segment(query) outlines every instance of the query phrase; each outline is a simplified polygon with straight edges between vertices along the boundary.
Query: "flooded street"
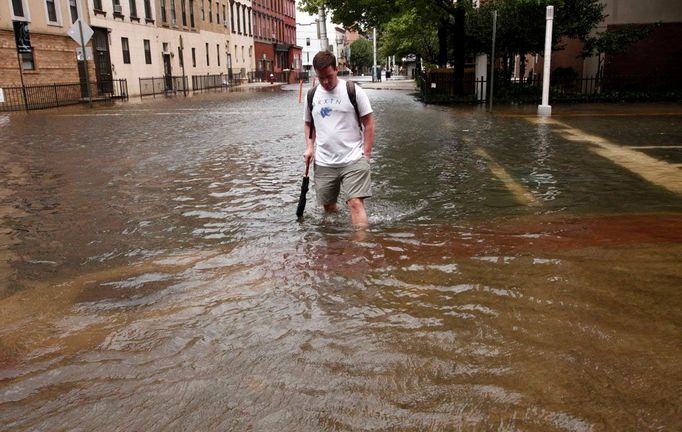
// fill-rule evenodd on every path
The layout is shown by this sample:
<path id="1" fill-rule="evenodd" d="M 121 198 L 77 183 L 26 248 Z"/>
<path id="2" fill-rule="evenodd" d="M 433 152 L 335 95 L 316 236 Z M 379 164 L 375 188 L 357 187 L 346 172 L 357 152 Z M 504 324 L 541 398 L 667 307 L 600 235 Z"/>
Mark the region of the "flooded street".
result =
<path id="1" fill-rule="evenodd" d="M 536 431 L 675 431 L 682 426 L 682 106 L 556 108 L 552 118 L 542 122 L 529 110 L 502 108 L 493 116 L 478 108 L 425 106 L 403 91 L 367 90 L 376 115 L 377 135 L 372 165 L 374 198 L 367 202 L 371 228 L 364 236 L 351 230 L 349 212 L 325 218 L 310 191 L 304 220 L 299 224 L 294 216 L 304 170 L 302 109 L 293 87 L 280 92 L 218 93 L 193 97 L 128 103 L 117 107 L 75 108 L 0 116 L 0 430 L 167 431 L 451 431 L 455 430 Z"/>

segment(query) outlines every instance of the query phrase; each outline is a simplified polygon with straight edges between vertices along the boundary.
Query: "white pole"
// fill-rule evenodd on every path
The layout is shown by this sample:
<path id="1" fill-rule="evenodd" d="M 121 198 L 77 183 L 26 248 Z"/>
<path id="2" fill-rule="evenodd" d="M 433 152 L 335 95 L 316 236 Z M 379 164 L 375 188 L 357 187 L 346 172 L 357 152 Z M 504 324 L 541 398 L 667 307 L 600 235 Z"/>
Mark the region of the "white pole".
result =
<path id="1" fill-rule="evenodd" d="M 538 115 L 543 116 L 551 116 L 551 107 L 549 103 L 550 72 L 552 40 L 553 20 L 554 10 L 554 6 L 547 6 L 546 11 L 546 33 L 545 37 L 544 60 L 543 81 L 542 104 L 538 106 Z"/>
<path id="2" fill-rule="evenodd" d="M 373 63 L 372 80 L 374 83 L 377 68 L 376 49 L 376 28 L 374 28 L 373 31 Z"/>
<path id="3" fill-rule="evenodd" d="M 319 9 L 319 13 L 320 35 L 320 39 L 321 51 L 329 51 L 329 43 L 327 34 L 326 23 L 326 10 L 322 5 Z"/>

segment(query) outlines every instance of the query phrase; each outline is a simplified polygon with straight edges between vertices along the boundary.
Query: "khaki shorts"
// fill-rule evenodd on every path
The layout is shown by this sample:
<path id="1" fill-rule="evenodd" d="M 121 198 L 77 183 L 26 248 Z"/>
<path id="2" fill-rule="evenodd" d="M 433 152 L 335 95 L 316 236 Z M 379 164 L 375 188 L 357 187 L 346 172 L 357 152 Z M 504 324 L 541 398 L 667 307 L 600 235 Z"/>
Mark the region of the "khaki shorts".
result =
<path id="1" fill-rule="evenodd" d="M 366 198 L 371 197 L 371 185 L 370 166 L 369 162 L 365 157 L 361 157 L 360 159 L 344 167 L 328 167 L 315 165 L 314 178 L 314 184 L 318 202 L 323 205 L 336 203 L 340 194 L 345 203 L 352 198 Z"/>

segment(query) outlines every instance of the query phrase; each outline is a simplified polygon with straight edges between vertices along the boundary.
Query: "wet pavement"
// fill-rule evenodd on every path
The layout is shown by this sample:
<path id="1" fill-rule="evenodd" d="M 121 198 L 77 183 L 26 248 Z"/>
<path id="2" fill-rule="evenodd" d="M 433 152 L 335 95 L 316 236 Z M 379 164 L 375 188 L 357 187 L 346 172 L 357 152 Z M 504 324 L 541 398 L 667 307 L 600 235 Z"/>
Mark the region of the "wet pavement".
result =
<path id="1" fill-rule="evenodd" d="M 536 431 L 681 430 L 682 324 L 682 108 L 678 105 L 633 105 L 555 106 L 553 118 L 538 121 L 534 107 L 498 107 L 494 116 L 473 107 L 450 108 L 421 105 L 408 92 L 368 90 L 376 113 L 377 135 L 372 170 L 375 197 L 368 203 L 371 228 L 366 234 L 352 232 L 347 211 L 326 218 L 314 204 L 314 191 L 309 193 L 305 219 L 299 224 L 294 216 L 303 170 L 302 108 L 295 85 L 278 91 L 206 94 L 185 99 L 132 101 L 116 107 L 74 108 L 0 116 L 0 430 L 193 430 L 390 431 L 513 430 Z"/>

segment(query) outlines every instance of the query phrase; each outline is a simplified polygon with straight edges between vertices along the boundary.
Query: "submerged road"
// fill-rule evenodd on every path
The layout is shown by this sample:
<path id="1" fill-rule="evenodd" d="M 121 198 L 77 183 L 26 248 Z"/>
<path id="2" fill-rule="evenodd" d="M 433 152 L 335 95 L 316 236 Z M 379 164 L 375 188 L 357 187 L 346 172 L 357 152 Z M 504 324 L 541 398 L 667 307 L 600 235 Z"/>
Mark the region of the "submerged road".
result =
<path id="1" fill-rule="evenodd" d="M 407 91 L 368 90 L 376 114 L 377 134 L 372 170 L 375 197 L 368 204 L 371 228 L 364 236 L 351 231 L 348 212 L 325 218 L 309 193 L 305 219 L 299 224 L 294 216 L 303 169 L 302 107 L 293 86 L 282 91 L 207 94 L 191 98 L 136 102 L 90 110 L 80 108 L 0 115 L 0 430 L 275 430 L 310 431 L 367 430 L 518 430 L 533 431 L 680 430 L 682 287 L 682 113 L 677 106 L 612 106 L 555 108 L 555 117 L 539 121 L 532 111 L 500 108 L 494 116 L 473 107 L 453 108 L 420 105 Z"/>

